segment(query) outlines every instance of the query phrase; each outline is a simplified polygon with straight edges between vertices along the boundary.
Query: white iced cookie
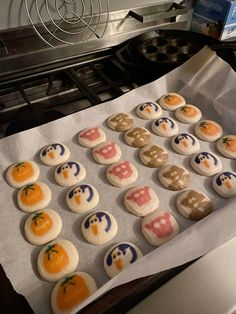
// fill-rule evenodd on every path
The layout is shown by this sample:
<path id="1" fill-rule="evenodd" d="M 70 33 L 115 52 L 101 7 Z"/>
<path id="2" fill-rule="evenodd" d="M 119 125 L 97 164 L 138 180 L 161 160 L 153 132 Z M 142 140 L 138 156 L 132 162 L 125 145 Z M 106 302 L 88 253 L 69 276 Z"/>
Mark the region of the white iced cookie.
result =
<path id="1" fill-rule="evenodd" d="M 108 242 L 113 239 L 116 235 L 118 231 L 118 226 L 116 221 L 112 214 L 106 211 L 96 211 L 86 217 L 83 221 L 81 230 L 84 237 L 89 243 L 96 245 L 100 245 Z"/>
<path id="2" fill-rule="evenodd" d="M 104 267 L 107 274 L 110 278 L 114 277 L 124 269 L 130 265 L 137 261 L 137 259 L 143 256 L 143 255 L 138 247 L 133 244 L 129 242 L 120 242 L 109 249 L 104 258 Z"/>
<path id="3" fill-rule="evenodd" d="M 197 123 L 202 117 L 202 113 L 200 109 L 193 105 L 189 104 L 186 105 L 180 108 L 175 111 L 175 115 L 178 120 L 182 122 L 190 124 L 195 123 Z"/>
<path id="4" fill-rule="evenodd" d="M 157 209 L 159 206 L 159 200 L 156 194 L 150 187 L 146 186 L 136 186 L 128 191 L 125 195 L 124 198 L 124 204 L 127 210 L 131 212 L 133 214 L 137 216 L 145 216 L 150 213 Z"/>
<path id="5" fill-rule="evenodd" d="M 55 173 L 55 179 L 58 184 L 62 186 L 70 186 L 74 185 L 78 183 L 84 179 L 86 175 L 86 171 L 83 165 L 75 161 L 69 161 L 67 162 L 62 164 L 58 167 L 56 168 Z"/>
<path id="6" fill-rule="evenodd" d="M 159 246 L 170 240 L 176 236 L 179 232 L 179 227 L 177 222 L 171 213 L 167 211 L 158 210 L 146 216 L 142 219 L 141 228 L 143 234 L 147 241 L 151 244 L 155 246 Z"/>
<path id="7" fill-rule="evenodd" d="M 107 164 L 111 164 L 115 162 L 119 161 L 119 160 L 121 156 L 121 150 L 119 146 L 114 142 L 105 142 L 107 143 L 102 143 L 93 148 L 92 153 L 93 157 L 98 163 L 106 165 Z"/>
<path id="8" fill-rule="evenodd" d="M 33 184 L 27 185 L 21 188 L 18 192 L 17 197 L 17 201 L 19 208 L 25 212 L 29 212 L 28 213 L 43 209 L 43 208 L 47 207 L 51 200 L 51 191 L 49 187 L 45 183 L 41 182 L 38 181 Z"/>
<path id="9" fill-rule="evenodd" d="M 51 297 L 51 303 L 52 309 L 54 314 L 71 314 L 76 308 L 80 304 L 98 290 L 97 286 L 95 281 L 92 276 L 87 273 L 83 272 L 74 272 L 63 278 L 56 284 L 53 290 Z"/>
<path id="10" fill-rule="evenodd" d="M 136 168 L 133 164 L 128 161 L 122 161 L 109 166 L 106 172 L 106 176 L 109 182 L 113 185 L 119 187 L 123 187 L 128 185 L 136 181 L 138 176 L 138 172 Z"/>
<path id="11" fill-rule="evenodd" d="M 36 182 L 39 176 L 40 172 L 38 165 L 33 161 L 21 161 L 23 162 L 16 163 L 11 166 L 7 169 L 6 176 L 7 181 L 11 186 L 15 188 L 19 188 L 25 185 L 30 184 Z"/>
<path id="12" fill-rule="evenodd" d="M 187 190 L 182 193 L 178 196 L 176 204 L 177 206 L 178 211 L 185 217 L 192 220 L 199 220 L 203 218 L 212 212 L 212 203 L 210 198 L 205 194 L 199 191 L 193 190 Z"/>
<path id="13" fill-rule="evenodd" d="M 229 198 L 234 197 L 236 196 L 236 173 L 227 171 L 226 172 L 222 172 L 214 177 L 212 181 L 212 185 L 215 191 L 221 196 L 225 198 Z"/>
<path id="14" fill-rule="evenodd" d="M 184 189 L 188 187 L 190 180 L 190 174 L 188 170 L 182 166 L 173 164 L 169 164 L 169 165 L 164 166 L 160 169 L 158 173 L 158 177 L 161 183 L 168 189 L 176 191 Z"/>
<path id="15" fill-rule="evenodd" d="M 91 185 L 87 184 L 83 184 L 73 188 L 68 192 L 66 197 L 66 201 L 70 209 L 74 212 L 78 213 L 85 212 L 92 209 L 97 206 L 97 205 L 99 201 L 99 195 L 96 189 L 96 188 Z"/>
<path id="16" fill-rule="evenodd" d="M 60 234 L 62 226 L 62 222 L 61 218 L 57 212 L 51 209 L 45 209 L 47 210 L 43 210 L 36 212 L 28 217 L 28 219 L 26 220 L 24 229 L 27 240 L 33 244 L 38 245 L 42 245 L 47 243 L 53 240 Z"/>
<path id="17" fill-rule="evenodd" d="M 101 128 L 97 127 L 93 127 L 95 128 L 88 128 L 81 131 L 78 136 L 78 142 L 83 146 L 88 148 L 92 148 L 101 143 L 106 141 L 106 136 L 104 132 Z"/>
<path id="18" fill-rule="evenodd" d="M 55 143 L 48 145 L 43 148 L 40 153 L 40 160 L 45 164 L 49 166 L 56 166 L 68 160 L 70 156 L 70 152 L 68 148 L 64 145 L 59 143 Z"/>
<path id="19" fill-rule="evenodd" d="M 236 135 L 228 135 L 226 136 L 225 136 L 219 140 L 218 141 L 216 145 L 217 148 L 219 152 L 223 155 L 228 158 L 236 159 Z"/>
<path id="20" fill-rule="evenodd" d="M 168 117 L 163 117 L 153 121 L 153 122 L 151 127 L 154 133 L 160 136 L 165 137 L 170 137 L 176 135 L 179 131 L 179 127 L 176 121 Z"/>
<path id="21" fill-rule="evenodd" d="M 201 152 L 194 155 L 193 156 L 191 160 L 191 165 L 196 172 L 204 176 L 210 176 L 214 175 L 218 173 L 222 170 L 222 164 L 220 159 L 219 158 L 219 157 L 212 153 L 208 152 Z"/>
<path id="22" fill-rule="evenodd" d="M 168 158 L 168 154 L 167 150 L 163 147 L 158 145 L 147 145 L 139 151 L 139 156 L 144 165 L 148 166 L 149 167 L 156 168 L 160 167 L 165 164 Z"/>
<path id="23" fill-rule="evenodd" d="M 136 112 L 139 117 L 148 120 L 150 120 L 158 118 L 162 115 L 163 112 L 161 107 L 157 104 L 152 102 L 147 102 L 142 104 L 141 104 L 137 107 Z"/>
<path id="24" fill-rule="evenodd" d="M 56 239 L 43 247 L 38 256 L 37 265 L 40 276 L 45 280 L 54 282 L 59 280 L 63 277 L 72 272 L 76 270 L 79 260 L 79 256 L 76 247 L 70 241 L 63 239 Z"/>
<path id="25" fill-rule="evenodd" d="M 173 111 L 187 104 L 186 103 L 185 98 L 180 95 L 176 93 L 166 93 L 168 94 L 163 95 L 158 101 L 162 108 L 166 110 Z"/>
<path id="26" fill-rule="evenodd" d="M 123 132 L 128 130 L 133 127 L 134 123 L 132 116 L 126 113 L 116 113 L 109 117 L 107 121 L 108 126 L 113 130 L 117 131 L 118 132 Z"/>
<path id="27" fill-rule="evenodd" d="M 200 122 L 196 125 L 194 130 L 196 135 L 201 139 L 208 142 L 212 142 L 215 141 L 220 138 L 223 134 L 223 130 L 221 126 L 217 123 L 214 121 L 209 120 L 205 120 Z"/>
<path id="28" fill-rule="evenodd" d="M 184 155 L 192 155 L 192 154 L 197 152 L 200 148 L 200 144 L 197 138 L 194 136 L 188 133 L 182 133 L 172 138 L 171 144 L 173 149 L 178 153 Z"/>
<path id="29" fill-rule="evenodd" d="M 130 146 L 138 148 L 142 147 L 148 144 L 149 144 L 151 138 L 151 134 L 146 128 L 140 127 L 134 127 L 126 132 L 124 136 L 124 138 L 127 144 Z"/>

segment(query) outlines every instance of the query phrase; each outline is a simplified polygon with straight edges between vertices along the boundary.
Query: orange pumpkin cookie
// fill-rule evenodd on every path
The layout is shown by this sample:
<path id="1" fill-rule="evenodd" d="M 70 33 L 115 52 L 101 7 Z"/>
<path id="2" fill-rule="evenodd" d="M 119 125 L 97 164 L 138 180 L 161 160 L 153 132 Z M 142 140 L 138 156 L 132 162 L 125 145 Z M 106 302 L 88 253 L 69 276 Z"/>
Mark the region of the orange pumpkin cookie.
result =
<path id="1" fill-rule="evenodd" d="M 71 272 L 75 271 L 79 261 L 79 256 L 76 248 L 70 241 L 63 239 L 58 239 L 51 242 L 44 246 L 39 255 L 37 262 L 38 270 L 42 278 L 49 281 L 57 281 Z"/>
<path id="2" fill-rule="evenodd" d="M 61 231 L 62 226 L 62 222 L 61 218 L 57 212 L 51 209 L 46 209 L 48 210 L 44 210 L 33 213 L 35 214 L 30 215 L 26 221 L 24 231 L 25 229 L 25 235 L 29 242 L 36 245 L 42 245 L 47 243 L 53 240 L 58 236 Z"/>
<path id="3" fill-rule="evenodd" d="M 158 101 L 162 108 L 166 110 L 173 111 L 181 107 L 186 105 L 186 102 L 184 98 L 180 95 L 176 93 L 168 93 L 164 95 Z"/>
<path id="4" fill-rule="evenodd" d="M 218 141 L 216 146 L 219 152 L 226 157 L 234 159 L 236 159 L 236 135 L 228 135 L 223 137 Z"/>
<path id="5" fill-rule="evenodd" d="M 221 126 L 217 123 L 214 121 L 209 120 L 206 120 L 199 122 L 196 126 L 194 130 L 196 135 L 201 139 L 208 142 L 212 142 L 215 141 L 220 138 L 223 134 L 223 130 Z"/>
<path id="6" fill-rule="evenodd" d="M 75 272 L 70 274 L 59 281 L 55 286 L 52 293 L 51 298 L 51 302 L 53 313 L 58 314 L 68 314 L 91 295 L 97 291 L 97 286 L 95 280 L 88 273 L 80 272 Z"/>
<path id="7" fill-rule="evenodd" d="M 182 122 L 192 124 L 190 123 L 195 123 L 199 121 L 202 117 L 202 113 L 200 109 L 193 105 L 189 104 L 186 105 L 176 110 L 175 113 L 176 118 Z"/>
<path id="8" fill-rule="evenodd" d="M 13 187 L 15 188 L 19 188 L 27 184 L 30 184 L 36 182 L 39 176 L 40 171 L 38 165 L 33 161 L 23 161 L 14 164 L 8 168 L 6 175 L 7 182 Z"/>

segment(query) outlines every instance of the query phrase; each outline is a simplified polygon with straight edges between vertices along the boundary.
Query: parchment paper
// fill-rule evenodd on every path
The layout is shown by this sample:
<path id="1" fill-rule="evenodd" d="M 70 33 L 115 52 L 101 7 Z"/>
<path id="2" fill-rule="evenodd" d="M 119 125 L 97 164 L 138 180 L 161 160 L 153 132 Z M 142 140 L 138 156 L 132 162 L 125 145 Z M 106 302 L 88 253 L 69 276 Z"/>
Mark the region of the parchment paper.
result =
<path id="1" fill-rule="evenodd" d="M 145 126 L 150 130 L 150 123 L 137 117 L 134 108 L 142 102 L 156 100 L 164 93 L 172 91 L 178 92 L 186 97 L 188 103 L 195 104 L 201 108 L 205 117 L 219 121 L 225 127 L 225 134 L 234 132 L 232 126 L 224 113 L 225 108 L 232 108 L 231 104 L 224 101 L 230 95 L 235 95 L 235 74 L 229 65 L 215 55 L 209 48 L 205 48 L 183 65 L 163 77 L 152 83 L 134 90 L 114 100 L 80 112 L 48 124 L 0 140 L 0 170 L 2 174 L 2 179 L 0 183 L 0 258 L 6 272 L 17 291 L 25 295 L 36 313 L 51 313 L 50 296 L 54 285 L 40 279 L 36 265 L 37 257 L 41 248 L 30 244 L 25 239 L 23 229 L 28 215 L 18 210 L 16 202 L 16 191 L 5 182 L 5 172 L 8 166 L 15 162 L 27 159 L 34 159 L 40 166 L 40 180 L 48 184 L 52 191 L 52 200 L 49 207 L 57 210 L 63 221 L 63 227 L 60 236 L 73 242 L 76 246 L 80 255 L 79 271 L 89 272 L 95 279 L 100 289 L 77 309 L 81 308 L 110 289 L 114 287 L 137 278 L 150 275 L 180 265 L 203 255 L 236 235 L 236 199 L 226 200 L 218 196 L 211 188 L 211 178 L 202 177 L 194 172 L 189 163 L 191 157 L 187 157 L 176 154 L 170 146 L 170 140 L 152 134 L 152 142 L 164 145 L 169 151 L 169 163 L 176 163 L 184 165 L 191 172 L 191 182 L 190 187 L 199 189 L 212 197 L 215 211 L 200 222 L 194 223 L 184 218 L 177 212 L 175 203 L 178 192 L 169 191 L 160 184 L 157 178 L 157 170 L 145 167 L 140 161 L 137 154 L 138 150 L 125 144 L 122 134 L 110 130 L 104 121 L 112 114 L 116 112 L 128 112 L 132 114 L 137 126 Z M 103 128 L 108 138 L 116 141 L 122 151 L 122 160 L 129 160 L 137 166 L 139 175 L 136 185 L 148 184 L 155 190 L 160 200 L 160 208 L 171 211 L 180 225 L 180 234 L 175 238 L 159 248 L 155 248 L 147 243 L 141 233 L 140 226 L 141 218 L 136 217 L 125 210 L 122 201 L 124 194 L 130 187 L 120 189 L 109 184 L 105 177 L 106 166 L 99 165 L 93 160 L 90 150 L 82 147 L 77 142 L 77 135 L 84 127 L 98 126 Z M 44 145 L 54 142 L 61 142 L 67 145 L 71 152 L 71 159 L 80 161 L 86 168 L 87 175 L 83 182 L 92 184 L 97 188 L 100 195 L 100 201 L 96 209 L 107 210 L 111 212 L 117 220 L 119 227 L 119 231 L 116 237 L 108 243 L 99 247 L 88 244 L 83 238 L 80 230 L 81 222 L 87 213 L 82 215 L 73 213 L 67 207 L 65 197 L 68 190 L 55 184 L 54 175 L 55 168 L 44 166 L 39 159 L 39 151 Z M 119 241 L 129 241 L 139 246 L 145 256 L 110 281 L 103 268 L 103 258 L 108 248 Z M 215 150 L 215 143 L 208 143 L 200 141 L 201 149 L 208 149 L 220 156 L 224 170 L 235 170 L 235 161 L 224 158 Z M 180 131 L 192 131 L 193 127 L 179 122 Z M 218 113 L 224 116 L 222 121 Z M 167 111 L 163 114 L 169 115 Z M 174 117 L 173 113 L 169 114 Z"/>

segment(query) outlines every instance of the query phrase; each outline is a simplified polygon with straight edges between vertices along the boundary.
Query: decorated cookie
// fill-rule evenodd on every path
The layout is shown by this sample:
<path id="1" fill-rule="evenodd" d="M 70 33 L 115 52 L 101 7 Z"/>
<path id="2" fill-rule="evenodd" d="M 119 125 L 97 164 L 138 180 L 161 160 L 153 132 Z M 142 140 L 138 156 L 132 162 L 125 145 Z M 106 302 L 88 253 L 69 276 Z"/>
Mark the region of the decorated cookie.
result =
<path id="1" fill-rule="evenodd" d="M 202 113 L 200 109 L 193 105 L 189 104 L 186 105 L 176 110 L 175 113 L 176 118 L 182 122 L 190 124 L 198 122 L 202 117 Z"/>
<path id="2" fill-rule="evenodd" d="M 180 154 L 185 155 L 191 155 L 196 152 L 199 151 L 200 147 L 200 145 L 198 139 L 194 136 L 188 133 L 182 133 L 172 138 L 171 144 L 174 150 Z"/>
<path id="3" fill-rule="evenodd" d="M 99 195 L 96 189 L 91 185 L 87 184 L 83 184 L 77 186 L 68 191 L 66 198 L 66 201 L 70 209 L 74 212 L 78 213 L 85 212 L 92 209 L 97 206 L 97 205 L 99 201 Z"/>
<path id="4" fill-rule="evenodd" d="M 57 143 L 56 143 L 45 146 L 41 151 L 40 154 L 40 158 L 43 163 L 49 166 L 56 166 L 68 160 L 70 156 L 70 152 L 68 148 L 65 145 Z"/>
<path id="5" fill-rule="evenodd" d="M 211 142 L 215 141 L 220 138 L 223 134 L 223 130 L 221 126 L 217 123 L 213 121 L 209 120 L 206 120 L 199 122 L 196 126 L 194 130 L 196 135 L 201 139 L 208 142 Z"/>
<path id="6" fill-rule="evenodd" d="M 153 122 L 151 127 L 154 133 L 160 136 L 166 137 L 170 137 L 175 135 L 178 133 L 179 129 L 178 125 L 176 121 L 168 117 L 163 117 L 153 121 Z"/>
<path id="7" fill-rule="evenodd" d="M 150 187 L 146 186 L 136 186 L 128 191 L 125 195 L 124 198 L 124 204 L 128 211 L 137 216 L 145 216 L 153 211 L 158 208 L 159 204 L 159 200 L 156 194 Z"/>
<path id="8" fill-rule="evenodd" d="M 124 138 L 127 144 L 131 146 L 139 148 L 140 147 L 142 147 L 148 144 L 149 144 L 151 138 L 151 134 L 146 128 L 140 127 L 134 127 L 126 132 Z"/>
<path id="9" fill-rule="evenodd" d="M 70 186 L 74 185 L 78 183 L 84 179 L 86 175 L 86 171 L 83 165 L 75 161 L 69 161 L 65 163 L 56 168 L 55 173 L 55 179 L 58 184 L 62 186 Z"/>
<path id="10" fill-rule="evenodd" d="M 92 148 L 101 143 L 106 141 L 106 136 L 104 132 L 101 128 L 95 127 L 93 128 L 89 128 L 85 129 L 79 133 L 78 138 L 78 142 L 83 146 L 88 148 Z"/>
<path id="11" fill-rule="evenodd" d="M 25 231 L 25 235 L 29 242 L 36 245 L 42 245 L 47 243 L 53 240 L 60 234 L 62 226 L 62 222 L 61 218 L 57 212 L 51 209 L 45 209 L 47 210 L 43 210 L 33 213 L 35 214 L 30 215 L 26 221 L 24 229 Z"/>
<path id="12" fill-rule="evenodd" d="M 46 207 L 47 207 L 51 200 L 51 191 L 49 187 L 45 183 L 41 182 L 36 182 L 36 183 L 24 186 L 18 192 L 17 197 L 17 201 L 19 208 L 25 212 L 34 212 L 38 210 L 40 210 Z"/>
<path id="13" fill-rule="evenodd" d="M 141 104 L 137 107 L 136 112 L 139 117 L 148 120 L 150 120 L 158 118 L 162 115 L 163 112 L 161 107 L 157 104 L 152 102 L 147 102 L 142 104 Z"/>
<path id="14" fill-rule="evenodd" d="M 16 163 L 9 167 L 6 173 L 6 178 L 8 182 L 11 186 L 15 188 L 19 188 L 27 184 L 30 184 L 36 182 L 38 178 L 40 173 L 38 165 L 33 161 L 25 161 L 17 163 Z"/>
<path id="15" fill-rule="evenodd" d="M 54 314 L 68 314 L 72 313 L 75 308 L 93 294 L 97 291 L 97 286 L 95 280 L 88 273 L 82 272 L 74 272 L 63 278 L 56 284 L 53 290 L 51 297 L 51 303 L 52 309 Z"/>
<path id="16" fill-rule="evenodd" d="M 178 224 L 172 214 L 167 211 L 164 211 L 158 210 L 146 216 L 142 219 L 141 229 L 144 236 L 149 243 L 155 246 L 159 246 L 170 240 L 176 236 L 179 232 L 179 228 Z"/>
<path id="17" fill-rule="evenodd" d="M 116 113 L 118 114 L 114 114 L 108 118 L 107 123 L 110 128 L 118 132 L 123 132 L 128 130 L 133 127 L 134 123 L 132 116 L 126 113 Z"/>
<path id="18" fill-rule="evenodd" d="M 212 185 L 215 191 L 220 195 L 225 198 L 229 198 L 234 197 L 236 196 L 236 173 L 232 172 L 220 172 L 222 173 L 218 174 L 213 178 Z"/>
<path id="19" fill-rule="evenodd" d="M 168 158 L 168 153 L 165 148 L 158 145 L 147 145 L 139 151 L 139 154 L 140 158 L 144 165 L 148 166 L 149 167 L 156 168 L 160 167 L 164 164 L 165 164 Z"/>
<path id="20" fill-rule="evenodd" d="M 226 157 L 234 159 L 236 159 L 236 135 L 228 135 L 226 136 L 225 136 L 218 141 L 216 146 L 219 152 Z"/>
<path id="21" fill-rule="evenodd" d="M 54 282 L 60 280 L 64 276 L 76 270 L 79 260 L 79 256 L 76 248 L 70 241 L 63 239 L 56 239 L 43 247 L 39 254 L 37 262 L 38 270 L 41 277 L 46 280 Z"/>
<path id="22" fill-rule="evenodd" d="M 205 194 L 201 192 L 193 190 L 187 190 L 180 194 L 177 199 L 177 208 L 178 210 L 183 216 L 192 220 L 199 220 L 203 218 L 212 212 L 212 203 L 209 197 Z"/>
<path id="23" fill-rule="evenodd" d="M 222 164 L 220 159 L 219 158 L 219 157 L 212 153 L 208 152 L 200 152 L 200 153 L 193 155 L 192 159 L 191 160 L 191 164 L 194 170 L 198 173 L 204 176 L 210 176 L 214 175 L 218 173 L 222 170 Z"/>
<path id="24" fill-rule="evenodd" d="M 161 183 L 168 189 L 176 191 L 184 189 L 188 187 L 190 180 L 190 174 L 188 170 L 182 166 L 178 165 L 171 164 L 164 166 L 159 170 L 158 176 Z"/>
<path id="25" fill-rule="evenodd" d="M 113 185 L 119 187 L 123 187 L 128 185 L 136 181 L 138 176 L 138 172 L 136 168 L 133 164 L 128 161 L 123 161 L 112 165 L 108 167 L 107 171 L 106 172 L 106 176 L 109 182 Z"/>
<path id="26" fill-rule="evenodd" d="M 119 146 L 116 143 L 112 142 L 105 142 L 107 143 L 102 143 L 93 148 L 92 153 L 94 158 L 98 163 L 103 164 L 111 164 L 115 162 L 119 161 L 119 160 L 121 156 L 121 150 Z"/>
<path id="27" fill-rule="evenodd" d="M 118 226 L 116 221 L 112 214 L 106 211 L 96 211 L 85 218 L 82 224 L 82 233 L 85 239 L 90 243 L 96 245 L 100 245 L 108 242 L 115 237 L 118 231 Z"/>
<path id="28" fill-rule="evenodd" d="M 138 247 L 133 244 L 129 242 L 121 242 L 111 247 L 106 254 L 104 260 L 104 267 L 107 274 L 110 278 L 114 277 L 124 269 L 130 265 L 137 261 L 137 259 L 143 256 L 141 252 Z"/>
<path id="29" fill-rule="evenodd" d="M 171 111 L 173 111 L 185 105 L 186 103 L 185 99 L 180 95 L 176 93 L 168 93 L 164 95 L 159 99 L 159 103 L 163 109 Z"/>

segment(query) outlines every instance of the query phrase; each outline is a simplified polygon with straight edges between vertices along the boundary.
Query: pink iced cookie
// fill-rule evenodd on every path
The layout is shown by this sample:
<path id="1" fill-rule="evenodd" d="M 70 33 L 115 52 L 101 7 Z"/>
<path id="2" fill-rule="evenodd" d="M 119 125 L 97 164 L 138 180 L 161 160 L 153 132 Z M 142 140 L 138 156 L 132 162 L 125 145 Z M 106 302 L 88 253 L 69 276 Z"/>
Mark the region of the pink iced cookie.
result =
<path id="1" fill-rule="evenodd" d="M 106 174 L 108 181 L 113 185 L 119 187 L 123 187 L 128 185 L 136 181 L 138 176 L 138 172 L 136 168 L 133 164 L 128 161 L 123 161 L 114 164 L 109 167 L 108 168 Z"/>

